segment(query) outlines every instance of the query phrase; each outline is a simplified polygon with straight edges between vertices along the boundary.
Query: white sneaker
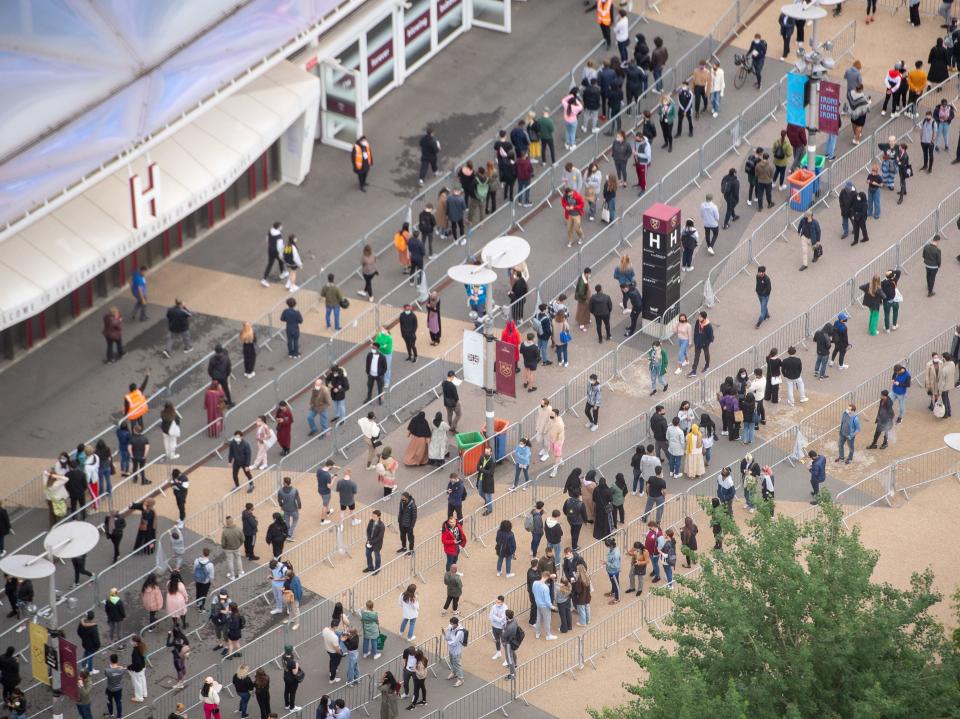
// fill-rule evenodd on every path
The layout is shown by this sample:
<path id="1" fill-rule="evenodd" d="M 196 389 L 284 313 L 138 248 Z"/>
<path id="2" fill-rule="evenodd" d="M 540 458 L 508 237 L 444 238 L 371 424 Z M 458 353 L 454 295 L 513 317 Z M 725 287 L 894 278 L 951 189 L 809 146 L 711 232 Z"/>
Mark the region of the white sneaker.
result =
<path id="1" fill-rule="evenodd" d="M 509 666 L 509 663 L 507 661 L 503 661 L 505 662 L 502 662 L 502 666 L 505 667 Z"/>
<path id="2" fill-rule="evenodd" d="M 498 577 L 502 576 L 502 572 L 501 571 L 497 571 L 496 576 Z"/>
<path id="3" fill-rule="evenodd" d="M 269 287 L 270 286 L 269 282 L 265 279 L 261 279 L 260 284 L 265 287 Z"/>
<path id="4" fill-rule="evenodd" d="M 549 641 L 557 640 L 559 638 L 555 635 L 549 634 L 546 636 L 546 640 Z"/>
<path id="5" fill-rule="evenodd" d="M 592 422 L 588 422 L 584 424 L 586 428 L 590 429 L 594 426 Z"/>
<path id="6" fill-rule="evenodd" d="M 411 642 L 416 640 L 416 636 L 415 635 L 409 637 L 408 640 L 409 641 Z"/>
<path id="7" fill-rule="evenodd" d="M 844 370 L 848 369 L 849 367 L 848 365 L 844 364 L 843 364 L 839 366 L 839 369 Z"/>
<path id="8" fill-rule="evenodd" d="M 491 658 L 491 660 L 496 660 L 500 658 L 501 656 L 501 651 L 497 650 L 495 653 Z"/>
<path id="9" fill-rule="evenodd" d="M 711 255 L 715 255 L 715 252 L 713 248 L 712 247 L 708 247 L 707 249 L 707 253 Z M 691 266 L 690 270 L 692 270 L 694 268 Z"/>
<path id="10" fill-rule="evenodd" d="M 366 297 L 367 295 L 365 291 L 363 290 L 358 290 L 357 293 L 359 296 Z"/>
<path id="11" fill-rule="evenodd" d="M 598 425 L 592 425 L 590 429 L 591 432 L 596 432 L 598 429 Z"/>
<path id="12" fill-rule="evenodd" d="M 291 293 L 294 292 L 298 291 L 300 289 L 298 285 L 290 285 L 289 284 L 288 289 Z"/>
<path id="13" fill-rule="evenodd" d="M 274 615 L 282 613 L 282 610 L 280 609 L 276 609 L 276 608 L 270 611 L 271 616 L 272 615 Z"/>
<path id="14" fill-rule="evenodd" d="M 227 573 L 227 578 L 229 579 L 233 579 L 234 577 L 235 576 L 231 573 Z"/>
<path id="15" fill-rule="evenodd" d="M 829 360 L 828 362 L 828 366 L 832 367 L 834 366 L 834 362 L 833 360 Z"/>
<path id="16" fill-rule="evenodd" d="M 808 401 L 808 398 L 806 397 L 801 397 L 799 401 L 802 403 L 804 403 Z"/>
<path id="17" fill-rule="evenodd" d="M 748 199 L 747 202 L 747 204 L 748 206 L 752 206 L 752 200 Z"/>
<path id="18" fill-rule="evenodd" d="M 713 118 L 717 118 L 718 117 L 718 113 L 714 112 L 713 111 L 712 116 Z"/>
<path id="19" fill-rule="evenodd" d="M 695 268 L 695 267 L 691 265 L 687 270 L 688 272 L 692 272 Z"/>
<path id="20" fill-rule="evenodd" d="M 351 521 L 351 525 L 355 526 L 360 524 L 361 522 L 362 521 L 358 518 L 356 518 Z"/>
<path id="21" fill-rule="evenodd" d="M 779 187 L 780 190 L 782 191 L 786 190 L 786 186 L 787 187 L 785 184 L 781 184 Z"/>
<path id="22" fill-rule="evenodd" d="M 379 659 L 382 655 L 382 654 L 378 652 L 379 653 L 375 653 L 373 656 L 374 659 Z"/>
<path id="23" fill-rule="evenodd" d="M 515 573 L 508 573 L 504 576 L 506 576 L 506 578 L 511 578 L 515 576 Z"/>
<path id="24" fill-rule="evenodd" d="M 284 279 L 288 277 L 289 276 L 289 272 L 286 270 L 284 270 L 280 275 L 280 279 Z"/>
<path id="25" fill-rule="evenodd" d="M 100 670 L 93 669 L 93 670 L 88 673 L 91 675 L 96 675 L 100 673 Z"/>
<path id="26" fill-rule="evenodd" d="M 324 525 L 328 525 L 332 523 L 331 520 L 327 519 L 325 519 L 319 524 Z"/>
<path id="27" fill-rule="evenodd" d="M 682 369 L 683 368 L 679 367 L 675 370 L 675 375 L 679 375 L 682 373 Z"/>

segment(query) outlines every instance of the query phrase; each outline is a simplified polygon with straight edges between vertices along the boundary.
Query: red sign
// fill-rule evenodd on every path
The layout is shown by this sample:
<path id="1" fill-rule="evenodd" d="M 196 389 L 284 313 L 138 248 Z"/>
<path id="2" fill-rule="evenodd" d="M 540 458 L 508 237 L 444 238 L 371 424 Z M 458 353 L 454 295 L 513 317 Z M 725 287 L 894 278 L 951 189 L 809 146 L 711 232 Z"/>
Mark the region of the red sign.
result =
<path id="1" fill-rule="evenodd" d="M 148 165 L 147 169 L 149 184 L 145 189 L 139 174 L 130 174 L 129 182 L 132 216 L 132 225 L 134 229 L 139 229 L 142 220 L 148 214 L 154 218 L 158 217 L 158 202 L 160 195 L 160 173 L 156 161 Z"/>
<path id="2" fill-rule="evenodd" d="M 60 671 L 61 684 L 62 692 L 74 701 L 79 701 L 79 670 L 77 660 L 77 655 L 76 646 L 67 640 L 61 637 L 59 641 Z"/>
<path id="3" fill-rule="evenodd" d="M 679 227 L 680 219 L 680 209 L 661 203 L 656 203 L 647 210 L 643 215 L 643 228 L 649 231 L 664 234 L 669 234 L 674 230 Z"/>
<path id="4" fill-rule="evenodd" d="M 437 15 L 438 19 L 443 17 L 450 12 L 458 8 L 461 4 L 462 0 L 440 0 L 437 5 Z"/>
<path id="5" fill-rule="evenodd" d="M 515 346 L 509 343 L 497 340 L 496 345 L 495 361 L 496 379 L 496 392 L 516 399 Z"/>
<path id="6" fill-rule="evenodd" d="M 372 74 L 377 69 L 393 58 L 393 41 L 391 38 L 379 48 L 368 56 L 368 74 Z"/>
<path id="7" fill-rule="evenodd" d="M 425 12 L 410 21 L 405 27 L 405 44 L 408 45 L 414 40 L 430 28 L 430 11 L 429 7 Z"/>
<path id="8" fill-rule="evenodd" d="M 819 85 L 818 125 L 819 131 L 835 135 L 839 133 L 840 125 L 840 84 L 826 81 L 821 81 Z"/>

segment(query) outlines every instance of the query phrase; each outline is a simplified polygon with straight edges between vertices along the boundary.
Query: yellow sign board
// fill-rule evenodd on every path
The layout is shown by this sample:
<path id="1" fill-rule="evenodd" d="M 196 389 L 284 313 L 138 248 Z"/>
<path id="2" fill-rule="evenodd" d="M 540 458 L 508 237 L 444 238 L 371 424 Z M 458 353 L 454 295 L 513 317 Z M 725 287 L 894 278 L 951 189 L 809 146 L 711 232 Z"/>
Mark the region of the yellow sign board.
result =
<path id="1" fill-rule="evenodd" d="M 49 686 L 50 684 L 50 672 L 45 660 L 45 648 L 48 641 L 48 631 L 46 627 L 31 621 L 28 623 L 30 644 L 32 674 L 34 679 Z"/>

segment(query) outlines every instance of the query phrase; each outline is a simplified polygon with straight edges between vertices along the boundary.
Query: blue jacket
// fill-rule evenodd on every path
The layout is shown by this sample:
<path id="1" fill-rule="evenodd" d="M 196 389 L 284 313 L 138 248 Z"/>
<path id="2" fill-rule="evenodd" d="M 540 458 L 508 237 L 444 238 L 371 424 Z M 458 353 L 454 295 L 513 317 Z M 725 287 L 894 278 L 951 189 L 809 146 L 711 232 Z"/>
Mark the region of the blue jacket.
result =
<path id="1" fill-rule="evenodd" d="M 536 606 L 539 607 L 548 608 L 552 606 L 549 585 L 545 582 L 541 580 L 533 581 L 532 591 Z"/>
<path id="2" fill-rule="evenodd" d="M 895 374 L 893 377 L 894 383 L 892 389 L 893 393 L 897 395 L 905 395 L 908 390 L 907 383 L 911 378 L 909 371 L 904 369 L 899 373 Z"/>
<path id="3" fill-rule="evenodd" d="M 466 483 L 462 482 L 456 482 L 450 481 L 446 488 L 452 492 L 448 496 L 448 504 L 452 507 L 460 507 L 467 495 Z"/>
<path id="4" fill-rule="evenodd" d="M 512 531 L 504 531 L 498 530 L 496 537 L 496 552 L 498 557 L 512 557 L 516 552 L 517 546 L 515 536 Z"/>
<path id="5" fill-rule="evenodd" d="M 523 446 L 518 444 L 514 451 L 514 455 L 515 463 L 519 465 L 524 465 L 529 467 L 532 454 L 532 450 L 530 445 Z"/>
<path id="6" fill-rule="evenodd" d="M 861 430 L 861 425 L 859 417 L 857 414 L 850 415 L 849 411 L 845 410 L 842 414 L 840 430 L 841 436 L 853 439 Z"/>
<path id="7" fill-rule="evenodd" d="M 705 326 L 701 327 L 699 322 L 694 322 L 694 347 L 706 347 L 714 341 L 714 332 L 712 323 L 708 322 Z"/>
<path id="8" fill-rule="evenodd" d="M 510 134 L 510 140 L 513 145 L 517 158 L 519 158 L 520 154 L 529 150 L 529 138 L 526 131 L 519 127 L 514 127 Z"/>
<path id="9" fill-rule="evenodd" d="M 812 244 L 818 244 L 821 240 L 821 231 L 819 223 L 816 219 L 810 220 L 808 221 L 806 217 L 803 217 L 798 224 L 798 230 L 801 235 L 808 238 Z"/>
<path id="10" fill-rule="evenodd" d="M 826 463 L 826 457 L 822 455 L 818 455 L 813 461 L 810 467 L 810 477 L 812 481 L 823 482 L 826 480 L 826 475 L 825 471 Z"/>

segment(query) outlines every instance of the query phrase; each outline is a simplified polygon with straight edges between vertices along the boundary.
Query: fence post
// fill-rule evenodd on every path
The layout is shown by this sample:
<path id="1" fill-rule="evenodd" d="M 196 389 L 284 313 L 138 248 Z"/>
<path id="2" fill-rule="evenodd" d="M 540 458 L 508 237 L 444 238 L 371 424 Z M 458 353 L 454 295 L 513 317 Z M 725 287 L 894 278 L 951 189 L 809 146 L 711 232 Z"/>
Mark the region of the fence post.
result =
<path id="1" fill-rule="evenodd" d="M 741 9 L 740 0 L 736 0 L 735 4 L 736 10 L 736 24 L 738 28 L 741 23 Z"/>
<path id="2" fill-rule="evenodd" d="M 938 204 L 934 211 L 935 217 L 935 223 L 936 233 L 939 234 L 942 229 L 940 221 L 940 205 L 943 203 L 938 203 Z M 900 243 L 898 241 L 897 246 L 899 252 L 899 247 Z"/>

